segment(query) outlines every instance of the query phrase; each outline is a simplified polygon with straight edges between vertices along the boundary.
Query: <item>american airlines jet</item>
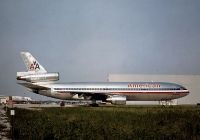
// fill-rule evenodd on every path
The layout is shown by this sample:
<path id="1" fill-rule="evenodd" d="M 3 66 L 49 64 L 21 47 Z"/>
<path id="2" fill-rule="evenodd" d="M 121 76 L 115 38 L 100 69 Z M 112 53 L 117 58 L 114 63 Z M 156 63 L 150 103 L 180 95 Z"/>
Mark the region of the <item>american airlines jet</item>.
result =
<path id="1" fill-rule="evenodd" d="M 43 66 L 28 52 L 21 52 L 21 55 L 24 62 L 28 71 L 26 72 L 17 72 L 17 80 L 25 81 L 17 84 L 24 86 L 34 93 L 63 100 L 75 99 L 92 100 L 96 104 L 96 100 L 100 100 L 104 102 L 108 102 L 114 104 L 126 104 L 126 101 L 168 101 L 179 98 L 183 97 L 189 94 L 189 91 L 184 87 L 180 85 L 174 83 L 160 82 L 75 82 L 63 84 L 56 83 L 54 82 L 59 80 L 59 73 L 51 73 L 47 72 Z"/>

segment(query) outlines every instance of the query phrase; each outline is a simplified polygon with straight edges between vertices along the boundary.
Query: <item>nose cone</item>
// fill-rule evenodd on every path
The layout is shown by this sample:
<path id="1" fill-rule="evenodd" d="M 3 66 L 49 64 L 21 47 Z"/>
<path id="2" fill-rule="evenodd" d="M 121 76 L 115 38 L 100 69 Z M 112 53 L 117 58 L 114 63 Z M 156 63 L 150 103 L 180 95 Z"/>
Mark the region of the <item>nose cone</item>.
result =
<path id="1" fill-rule="evenodd" d="M 182 86 L 181 85 L 180 90 L 183 90 L 181 91 L 187 95 L 189 94 L 189 90 Z"/>
<path id="2" fill-rule="evenodd" d="M 182 92 L 181 96 L 182 94 L 182 97 L 186 96 L 190 93 L 188 89 L 185 88 Z"/>
<path id="3" fill-rule="evenodd" d="M 187 95 L 190 93 L 188 89 L 186 92 Z"/>

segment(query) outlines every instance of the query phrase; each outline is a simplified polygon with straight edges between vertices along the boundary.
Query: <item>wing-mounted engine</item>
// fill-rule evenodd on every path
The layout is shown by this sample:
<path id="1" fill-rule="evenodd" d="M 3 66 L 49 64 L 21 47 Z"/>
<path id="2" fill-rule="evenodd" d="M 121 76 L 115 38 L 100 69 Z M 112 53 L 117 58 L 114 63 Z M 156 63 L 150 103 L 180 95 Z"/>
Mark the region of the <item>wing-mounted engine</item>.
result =
<path id="1" fill-rule="evenodd" d="M 17 80 L 20 80 L 33 83 L 39 82 L 43 82 L 58 81 L 59 79 L 59 73 L 38 73 L 22 72 L 17 72 Z"/>
<path id="2" fill-rule="evenodd" d="M 126 103 L 126 96 L 116 95 L 110 95 L 106 100 L 106 101 L 116 105 L 125 105 Z"/>

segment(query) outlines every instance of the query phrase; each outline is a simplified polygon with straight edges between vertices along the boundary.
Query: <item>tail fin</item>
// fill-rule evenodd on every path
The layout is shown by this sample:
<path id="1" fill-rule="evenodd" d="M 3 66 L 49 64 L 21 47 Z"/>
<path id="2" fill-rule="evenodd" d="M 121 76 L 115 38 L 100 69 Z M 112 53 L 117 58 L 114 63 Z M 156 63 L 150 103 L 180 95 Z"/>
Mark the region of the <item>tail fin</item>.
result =
<path id="1" fill-rule="evenodd" d="M 21 56 L 25 64 L 28 71 L 29 72 L 42 73 L 46 73 L 47 72 L 42 65 L 40 65 L 38 61 L 28 52 L 21 52 Z"/>

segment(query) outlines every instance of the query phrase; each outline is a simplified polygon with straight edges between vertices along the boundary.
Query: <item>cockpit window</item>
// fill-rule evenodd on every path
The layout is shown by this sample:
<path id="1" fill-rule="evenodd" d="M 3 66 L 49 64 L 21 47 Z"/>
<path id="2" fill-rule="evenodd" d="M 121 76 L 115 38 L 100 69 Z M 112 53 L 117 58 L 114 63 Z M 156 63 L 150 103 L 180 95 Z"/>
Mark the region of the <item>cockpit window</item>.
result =
<path id="1" fill-rule="evenodd" d="M 184 87 L 180 87 L 181 90 L 188 90 Z"/>

